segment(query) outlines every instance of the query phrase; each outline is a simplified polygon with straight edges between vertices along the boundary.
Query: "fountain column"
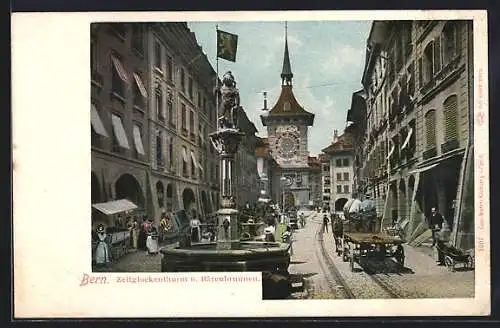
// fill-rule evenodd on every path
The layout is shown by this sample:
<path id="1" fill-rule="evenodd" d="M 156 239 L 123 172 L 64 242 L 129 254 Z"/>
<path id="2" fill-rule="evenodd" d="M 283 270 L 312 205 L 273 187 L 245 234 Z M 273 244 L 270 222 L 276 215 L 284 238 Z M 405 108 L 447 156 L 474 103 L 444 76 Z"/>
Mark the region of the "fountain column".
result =
<path id="1" fill-rule="evenodd" d="M 219 119 L 219 125 L 218 130 L 209 135 L 212 143 L 220 155 L 220 165 L 221 207 L 217 212 L 217 250 L 240 249 L 239 222 L 239 212 L 236 208 L 236 204 L 234 192 L 234 174 L 235 154 L 237 153 L 239 145 L 244 135 L 237 126 L 236 121 L 236 116 L 239 109 L 239 93 L 236 87 L 236 83 L 232 74 L 228 71 L 224 76 L 221 92 L 222 99 L 221 104 L 221 109 L 222 115 Z"/>

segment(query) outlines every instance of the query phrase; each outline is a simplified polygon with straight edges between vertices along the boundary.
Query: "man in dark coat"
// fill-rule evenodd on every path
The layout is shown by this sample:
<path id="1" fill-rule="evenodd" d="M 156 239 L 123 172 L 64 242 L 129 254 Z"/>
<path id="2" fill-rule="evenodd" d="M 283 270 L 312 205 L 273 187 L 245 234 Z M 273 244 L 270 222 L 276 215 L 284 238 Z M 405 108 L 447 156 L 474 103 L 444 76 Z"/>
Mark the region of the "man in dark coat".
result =
<path id="1" fill-rule="evenodd" d="M 437 234 L 442 228 L 443 224 L 443 216 L 437 211 L 435 207 L 431 208 L 431 213 L 429 217 L 429 225 L 432 230 L 432 237 L 433 241 L 432 246 L 433 247 L 436 245 L 438 237 Z"/>

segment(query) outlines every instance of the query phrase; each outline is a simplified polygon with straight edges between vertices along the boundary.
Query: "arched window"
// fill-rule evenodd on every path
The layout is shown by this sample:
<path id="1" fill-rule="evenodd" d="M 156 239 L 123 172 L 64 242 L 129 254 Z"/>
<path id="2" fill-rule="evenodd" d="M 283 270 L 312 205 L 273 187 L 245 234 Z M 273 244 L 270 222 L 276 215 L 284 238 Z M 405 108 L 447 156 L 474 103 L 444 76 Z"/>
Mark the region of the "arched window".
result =
<path id="1" fill-rule="evenodd" d="M 425 115 L 425 137 L 426 149 L 428 150 L 436 147 L 436 111 L 434 110 L 429 110 Z"/>
<path id="2" fill-rule="evenodd" d="M 423 72 L 423 82 L 424 84 L 430 81 L 434 73 L 434 44 L 433 42 L 429 42 L 425 48 L 423 58 L 423 68 L 422 66 Z"/>
<path id="3" fill-rule="evenodd" d="M 457 139 L 458 135 L 458 128 L 457 97 L 456 95 L 452 95 L 445 100 L 443 104 L 444 111 L 445 137 L 445 141 L 449 141 L 452 140 Z"/>
<path id="4" fill-rule="evenodd" d="M 443 43 L 443 64 L 445 65 L 449 63 L 458 53 L 458 36 L 457 25 L 452 22 L 448 22 L 445 26 L 442 33 Z"/>

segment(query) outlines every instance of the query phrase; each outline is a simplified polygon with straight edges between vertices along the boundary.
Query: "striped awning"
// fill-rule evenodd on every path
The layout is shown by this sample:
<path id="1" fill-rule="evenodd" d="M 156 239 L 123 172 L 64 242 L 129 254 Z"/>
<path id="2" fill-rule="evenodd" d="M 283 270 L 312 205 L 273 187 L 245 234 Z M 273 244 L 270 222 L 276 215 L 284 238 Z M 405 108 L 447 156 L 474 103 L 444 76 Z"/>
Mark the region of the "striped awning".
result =
<path id="1" fill-rule="evenodd" d="M 115 69 L 119 76 L 125 83 L 129 83 L 129 76 L 122 63 L 116 56 L 112 54 L 111 56 Z"/>
<path id="2" fill-rule="evenodd" d="M 133 73 L 135 81 L 141 94 L 144 98 L 147 98 L 148 95 L 145 87 L 142 81 L 140 76 L 136 73 Z"/>
<path id="3" fill-rule="evenodd" d="M 92 207 L 107 215 L 111 215 L 125 212 L 133 210 L 138 208 L 138 206 L 132 202 L 126 199 L 119 199 L 121 200 L 117 200 L 103 203 L 97 203 L 92 205 Z"/>

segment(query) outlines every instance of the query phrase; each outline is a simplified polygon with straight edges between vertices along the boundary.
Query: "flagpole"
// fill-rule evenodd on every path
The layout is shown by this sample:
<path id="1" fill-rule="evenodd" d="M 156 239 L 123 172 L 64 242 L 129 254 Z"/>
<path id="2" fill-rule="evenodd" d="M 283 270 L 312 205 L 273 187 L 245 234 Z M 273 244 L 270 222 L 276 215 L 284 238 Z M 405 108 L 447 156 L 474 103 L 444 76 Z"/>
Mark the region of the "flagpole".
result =
<path id="1" fill-rule="evenodd" d="M 219 126 L 218 122 L 219 118 L 219 90 L 218 79 L 219 69 L 218 50 L 218 38 L 217 34 L 218 30 L 218 24 L 216 24 L 216 130 L 218 130 L 218 126 Z"/>

